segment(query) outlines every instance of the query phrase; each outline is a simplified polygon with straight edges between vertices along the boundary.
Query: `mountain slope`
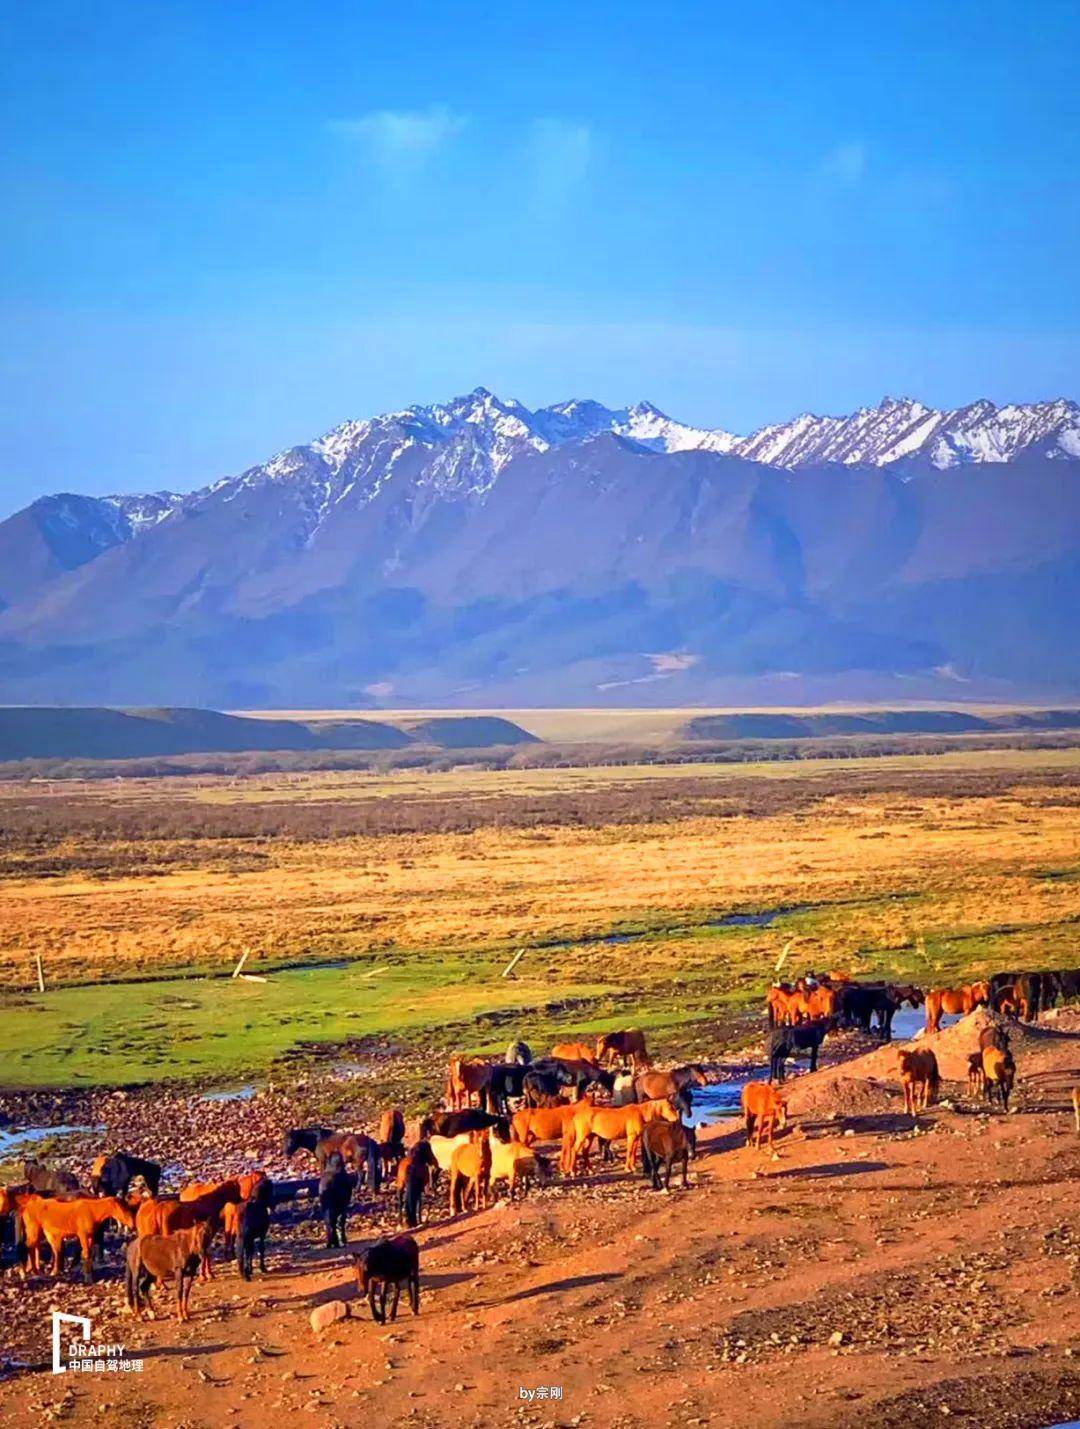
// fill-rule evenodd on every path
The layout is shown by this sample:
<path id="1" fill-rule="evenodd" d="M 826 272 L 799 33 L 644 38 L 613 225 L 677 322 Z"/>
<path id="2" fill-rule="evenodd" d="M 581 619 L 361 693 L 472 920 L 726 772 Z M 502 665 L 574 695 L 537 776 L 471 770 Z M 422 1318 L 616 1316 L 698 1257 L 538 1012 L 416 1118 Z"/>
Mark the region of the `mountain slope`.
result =
<path id="1" fill-rule="evenodd" d="M 481 390 L 451 402 L 351 423 L 184 498 L 48 498 L 0 525 L 0 554 L 13 553 L 0 615 L 0 698 L 245 705 L 404 703 L 620 699 L 720 700 L 732 681 L 807 677 L 861 688 L 917 678 L 921 697 L 958 679 L 1060 692 L 1080 685 L 1080 661 L 1074 637 L 1080 533 L 1080 410 L 1066 402 L 997 409 L 982 403 L 950 414 L 893 401 L 848 419 L 805 419 L 744 439 L 682 426 L 646 404 L 614 411 L 592 402 L 569 402 L 534 412 Z"/>

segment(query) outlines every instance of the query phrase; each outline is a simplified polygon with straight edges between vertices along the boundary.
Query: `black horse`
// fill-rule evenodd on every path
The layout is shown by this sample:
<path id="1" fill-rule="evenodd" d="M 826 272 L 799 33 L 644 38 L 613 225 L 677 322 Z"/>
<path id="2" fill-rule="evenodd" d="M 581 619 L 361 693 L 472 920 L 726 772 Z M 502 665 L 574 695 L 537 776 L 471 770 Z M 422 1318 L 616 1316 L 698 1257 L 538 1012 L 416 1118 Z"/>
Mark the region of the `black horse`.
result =
<path id="1" fill-rule="evenodd" d="M 808 1054 L 810 1061 L 809 1071 L 817 1071 L 818 1055 L 827 1030 L 824 1021 L 774 1029 L 767 1036 L 766 1045 L 770 1066 L 770 1080 L 783 1081 L 785 1076 L 785 1063 L 788 1058 Z"/>
<path id="2" fill-rule="evenodd" d="M 246 1280 L 252 1280 L 254 1258 L 257 1250 L 260 1269 L 265 1275 L 266 1242 L 274 1200 L 274 1188 L 272 1182 L 265 1180 L 257 1184 L 250 1198 L 240 1205 L 237 1238 L 237 1258 L 240 1275 Z"/>
<path id="3" fill-rule="evenodd" d="M 439 1166 L 429 1142 L 421 1140 L 408 1150 L 399 1169 L 398 1182 L 398 1214 L 411 1229 L 421 1224 L 423 1193 L 438 1175 Z"/>
<path id="4" fill-rule="evenodd" d="M 99 1173 L 91 1178 L 91 1189 L 95 1195 L 122 1197 L 126 1196 L 131 1182 L 137 1175 L 142 1177 L 151 1195 L 157 1196 L 162 1174 L 162 1167 L 157 1163 L 124 1153 L 115 1153 L 105 1161 Z"/>
<path id="5" fill-rule="evenodd" d="M 306 1150 L 314 1154 L 318 1143 L 325 1138 L 334 1134 L 332 1129 L 319 1126 L 291 1129 L 285 1133 L 283 1145 L 284 1154 L 287 1159 L 291 1158 L 298 1150 Z"/>
<path id="6" fill-rule="evenodd" d="M 556 1058 L 545 1058 L 535 1062 L 526 1070 L 523 1082 L 523 1091 L 526 1104 L 530 1106 L 542 1105 L 544 1098 L 561 1095 L 564 1088 L 573 1088 L 576 1100 L 580 1100 L 590 1086 L 599 1085 L 609 1093 L 614 1089 L 615 1074 L 597 1067 L 588 1069 L 573 1065 Z"/>
<path id="7" fill-rule="evenodd" d="M 326 1225 L 326 1247 L 346 1246 L 346 1222 L 349 1208 L 356 1185 L 356 1177 L 345 1170 L 344 1159 L 340 1153 L 334 1151 L 328 1157 L 319 1182 L 318 1198 L 320 1214 Z"/>
<path id="8" fill-rule="evenodd" d="M 419 1132 L 420 1138 L 426 1140 L 432 1135 L 455 1136 L 467 1131 L 483 1130 L 494 1127 L 501 1140 L 510 1140 L 510 1126 L 508 1118 L 495 1115 L 477 1108 L 469 1108 L 460 1111 L 431 1113 L 421 1121 Z"/>
<path id="9" fill-rule="evenodd" d="M 492 1114 L 506 1116 L 510 1113 L 509 1098 L 521 1099 L 524 1094 L 524 1080 L 529 1071 L 528 1064 L 508 1063 L 493 1066 L 490 1078 L 484 1091 L 487 1110 Z"/>

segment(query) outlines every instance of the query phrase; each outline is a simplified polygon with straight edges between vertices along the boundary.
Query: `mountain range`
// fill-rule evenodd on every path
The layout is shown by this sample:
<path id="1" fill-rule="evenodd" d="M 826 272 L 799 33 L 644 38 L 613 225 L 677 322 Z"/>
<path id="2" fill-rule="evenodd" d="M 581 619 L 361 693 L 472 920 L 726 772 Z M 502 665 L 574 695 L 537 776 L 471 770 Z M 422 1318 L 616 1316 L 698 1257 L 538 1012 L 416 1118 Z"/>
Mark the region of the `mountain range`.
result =
<path id="1" fill-rule="evenodd" d="M 985 400 L 948 412 L 894 397 L 845 417 L 805 416 L 743 436 L 680 424 L 646 402 L 617 410 L 583 399 L 534 410 L 481 389 L 452 401 L 344 423 L 316 440 L 188 494 L 44 497 L 0 523 L 0 701 L 258 707 L 797 702 L 801 699 L 1068 696 L 1080 688 L 1080 406 L 1067 400 L 997 407 Z"/>

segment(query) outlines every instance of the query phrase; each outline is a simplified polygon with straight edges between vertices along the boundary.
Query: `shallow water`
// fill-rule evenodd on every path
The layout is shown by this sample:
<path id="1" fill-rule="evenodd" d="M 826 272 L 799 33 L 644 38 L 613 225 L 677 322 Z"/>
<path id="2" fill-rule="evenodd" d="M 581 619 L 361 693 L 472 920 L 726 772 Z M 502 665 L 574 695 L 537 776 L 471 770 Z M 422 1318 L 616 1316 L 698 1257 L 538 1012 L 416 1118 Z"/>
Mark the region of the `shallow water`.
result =
<path id="1" fill-rule="evenodd" d="M 693 1115 L 690 1119 L 695 1125 L 708 1126 L 741 1114 L 741 1096 L 743 1086 L 756 1075 L 749 1072 L 745 1078 L 729 1082 L 713 1084 L 705 1087 L 693 1087 L 692 1092 Z"/>
<path id="2" fill-rule="evenodd" d="M 52 1138 L 101 1131 L 100 1127 L 76 1125 L 59 1125 L 55 1126 L 14 1129 L 0 1129 L 0 1158 L 15 1156 L 30 1150 L 37 1145 Z"/>
<path id="3" fill-rule="evenodd" d="M 925 1025 L 925 1009 L 904 1007 L 895 1014 L 892 1025 L 894 1040 L 911 1040 L 924 1031 Z M 946 1014 L 941 1017 L 941 1029 L 948 1027 L 961 1020 L 961 1015 Z"/>
<path id="4" fill-rule="evenodd" d="M 765 927 L 770 926 L 782 917 L 810 911 L 811 905 L 788 905 L 761 912 L 747 913 L 733 913 L 709 920 L 706 926 L 713 927 L 731 927 L 744 926 Z"/>
<path id="5" fill-rule="evenodd" d="M 246 1101 L 252 1099 L 257 1093 L 259 1089 L 257 1084 L 251 1083 L 235 1088 L 218 1088 L 201 1093 L 199 1099 L 204 1102 L 216 1103 L 234 1101 Z"/>

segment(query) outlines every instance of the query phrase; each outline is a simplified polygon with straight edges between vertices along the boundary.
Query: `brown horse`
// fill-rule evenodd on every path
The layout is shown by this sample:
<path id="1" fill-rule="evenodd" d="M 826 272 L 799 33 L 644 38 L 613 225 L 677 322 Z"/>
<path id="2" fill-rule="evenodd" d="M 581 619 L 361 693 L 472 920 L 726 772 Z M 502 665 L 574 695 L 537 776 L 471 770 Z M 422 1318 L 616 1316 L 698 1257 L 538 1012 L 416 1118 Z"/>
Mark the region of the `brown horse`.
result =
<path id="1" fill-rule="evenodd" d="M 559 1059 L 571 1061 L 584 1061 L 591 1062 L 595 1060 L 595 1050 L 592 1044 L 582 1041 L 560 1043 L 554 1046 L 550 1055 L 554 1059 Z"/>
<path id="2" fill-rule="evenodd" d="M 152 1314 L 151 1292 L 154 1284 L 170 1279 L 174 1280 L 176 1291 L 177 1317 L 181 1323 L 190 1319 L 190 1300 L 191 1288 L 202 1260 L 207 1251 L 212 1232 L 209 1223 L 203 1222 L 197 1226 L 176 1232 L 173 1236 L 146 1236 L 133 1241 L 127 1249 L 125 1272 L 125 1295 L 129 1311 L 141 1319 L 144 1307 Z"/>
<path id="3" fill-rule="evenodd" d="M 637 1151 L 644 1126 L 652 1119 L 679 1121 L 679 1113 L 668 1099 L 631 1103 L 619 1108 L 581 1105 L 564 1130 L 561 1164 L 565 1174 L 573 1174 L 580 1160 L 587 1171 L 589 1146 L 594 1137 L 605 1143 L 626 1138 L 625 1170 L 632 1172 L 635 1168 Z"/>
<path id="4" fill-rule="evenodd" d="M 170 1235 L 181 1229 L 190 1229 L 204 1222 L 211 1227 L 201 1265 L 201 1278 L 205 1280 L 214 1278 L 209 1247 L 220 1226 L 224 1205 L 231 1203 L 238 1203 L 244 1199 L 238 1178 L 231 1178 L 192 1200 L 184 1201 L 172 1198 L 149 1198 L 140 1205 L 136 1219 L 136 1228 L 139 1235 Z"/>
<path id="5" fill-rule="evenodd" d="M 468 1201 L 471 1193 L 475 1209 L 479 1210 L 486 1206 L 489 1198 L 492 1155 L 488 1131 L 483 1131 L 479 1140 L 458 1146 L 453 1152 L 450 1173 L 450 1214 L 456 1214 L 468 1208 Z"/>
<path id="6" fill-rule="evenodd" d="M 933 1051 L 928 1049 L 902 1050 L 899 1054 L 899 1073 L 904 1096 L 905 1112 L 915 1117 L 937 1098 L 940 1085 L 940 1077 L 937 1060 Z"/>
<path id="7" fill-rule="evenodd" d="M 926 1018 L 926 1032 L 933 1033 L 939 1031 L 942 1014 L 967 1015 L 978 1006 L 988 1004 L 990 999 L 990 988 L 988 982 L 976 982 L 969 985 L 956 988 L 933 989 L 925 996 Z"/>
<path id="8" fill-rule="evenodd" d="M 134 1207 L 116 1197 L 84 1197 L 62 1200 L 31 1196 L 24 1204 L 21 1211 L 30 1269 L 35 1273 L 40 1273 L 40 1248 L 43 1240 L 49 1244 L 53 1255 L 53 1275 L 57 1278 L 62 1274 L 64 1240 L 77 1239 L 81 1249 L 84 1277 L 88 1283 L 93 1280 L 93 1252 L 95 1237 L 100 1227 L 110 1220 L 127 1229 L 135 1229 L 136 1221 Z"/>
<path id="9" fill-rule="evenodd" d="M 222 1181 L 202 1183 L 192 1183 L 180 1190 L 179 1197 L 180 1202 L 190 1202 L 212 1193 L 234 1180 L 240 1190 L 240 1200 L 249 1200 L 258 1185 L 267 1180 L 266 1173 L 261 1170 L 242 1174 Z"/>
<path id="10" fill-rule="evenodd" d="M 767 1134 L 768 1146 L 772 1147 L 775 1131 L 783 1129 L 786 1125 L 787 1113 L 785 1094 L 764 1081 L 752 1081 L 745 1084 L 742 1090 L 741 1099 L 747 1141 L 747 1145 L 760 1149 L 763 1134 Z"/>
<path id="11" fill-rule="evenodd" d="M 446 1100 L 450 1110 L 461 1110 L 470 1106 L 475 1096 L 477 1105 L 482 1105 L 484 1092 L 490 1082 L 492 1074 L 492 1064 L 482 1059 L 467 1059 L 456 1055 L 449 1064 L 446 1093 Z"/>
<path id="12" fill-rule="evenodd" d="M 537 1141 L 560 1140 L 566 1126 L 583 1103 L 563 1103 L 557 1106 L 541 1107 L 522 1107 L 511 1119 L 511 1128 L 513 1139 L 528 1147 Z M 586 1098 L 590 1106 L 591 1101 Z"/>
<path id="13" fill-rule="evenodd" d="M 644 1035 L 639 1029 L 628 1029 L 601 1035 L 597 1040 L 595 1051 L 595 1059 L 601 1066 L 629 1062 L 632 1071 L 646 1070 L 651 1064 L 647 1051 Z"/>
<path id="14" fill-rule="evenodd" d="M 644 1072 L 636 1076 L 633 1083 L 636 1099 L 643 1101 L 676 1097 L 688 1087 L 708 1085 L 708 1079 L 703 1067 L 697 1064 L 689 1064 L 666 1072 L 654 1071 Z"/>

